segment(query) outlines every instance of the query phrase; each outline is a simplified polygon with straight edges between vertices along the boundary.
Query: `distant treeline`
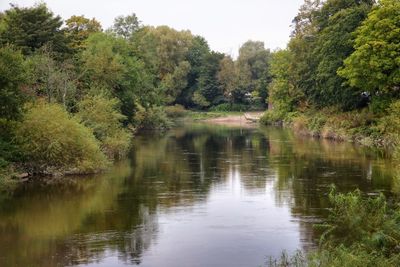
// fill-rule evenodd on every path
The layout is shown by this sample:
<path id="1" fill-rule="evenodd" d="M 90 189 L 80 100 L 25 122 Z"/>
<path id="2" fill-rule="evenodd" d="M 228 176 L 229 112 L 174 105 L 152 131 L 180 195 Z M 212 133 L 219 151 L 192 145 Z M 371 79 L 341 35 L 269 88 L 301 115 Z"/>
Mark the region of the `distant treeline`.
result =
<path id="1" fill-rule="evenodd" d="M 270 81 L 269 68 L 270 53 L 261 42 L 248 41 L 241 47 L 238 59 L 234 60 L 229 56 L 212 51 L 204 38 L 194 35 L 189 31 L 178 31 L 166 26 L 155 27 L 142 25 L 135 14 L 117 17 L 112 27 L 105 31 L 95 18 L 88 19 L 83 16 L 73 16 L 64 21 L 61 17 L 52 13 L 43 2 L 32 7 L 19 7 L 14 5 L 0 14 L 0 183 L 15 169 L 32 173 L 83 173 L 101 170 L 113 159 L 123 156 L 128 150 L 132 131 L 148 128 L 166 128 L 169 124 L 168 116 L 180 116 L 185 108 L 203 110 L 211 108 L 224 111 L 236 109 L 264 108 L 268 85 Z"/>

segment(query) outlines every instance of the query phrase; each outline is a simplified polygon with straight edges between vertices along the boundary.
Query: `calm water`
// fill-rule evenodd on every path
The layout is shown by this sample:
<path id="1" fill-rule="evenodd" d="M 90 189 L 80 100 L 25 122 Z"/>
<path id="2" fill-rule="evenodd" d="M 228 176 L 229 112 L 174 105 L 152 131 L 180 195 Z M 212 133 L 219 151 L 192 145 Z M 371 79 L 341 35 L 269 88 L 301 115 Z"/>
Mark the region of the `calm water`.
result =
<path id="1" fill-rule="evenodd" d="M 0 266 L 117 266 L 136 265 L 145 267 L 248 266 L 262 266 L 268 256 L 277 256 L 284 249 L 291 252 L 297 249 L 309 249 L 314 246 L 317 236 L 312 225 L 326 216 L 326 210 L 329 206 L 326 195 L 332 183 L 336 184 L 340 192 L 359 188 L 368 193 L 384 191 L 389 193 L 399 187 L 395 181 L 391 164 L 376 152 L 348 144 L 297 138 L 288 131 L 273 128 L 259 129 L 228 128 L 220 126 L 191 125 L 173 130 L 164 135 L 145 135 L 136 137 L 130 159 L 120 163 L 109 173 L 92 177 L 71 178 L 52 182 L 36 182 L 25 185 L 12 196 L 0 198 Z"/>

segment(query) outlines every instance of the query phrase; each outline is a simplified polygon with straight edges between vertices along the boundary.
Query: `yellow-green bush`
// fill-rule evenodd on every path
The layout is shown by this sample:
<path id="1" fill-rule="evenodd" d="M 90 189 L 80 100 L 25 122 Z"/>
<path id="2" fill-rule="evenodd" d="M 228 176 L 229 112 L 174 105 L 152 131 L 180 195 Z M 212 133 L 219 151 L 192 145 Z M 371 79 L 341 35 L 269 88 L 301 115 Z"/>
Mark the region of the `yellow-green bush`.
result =
<path id="1" fill-rule="evenodd" d="M 102 151 L 111 159 L 123 157 L 128 151 L 130 147 L 131 135 L 127 130 L 123 128 L 122 121 L 126 118 L 118 110 L 119 101 L 114 98 L 111 99 L 101 95 L 89 96 L 82 100 L 78 105 L 79 111 L 76 115 L 83 124 L 89 128 L 92 129 L 95 136 L 100 142 Z"/>
<path id="2" fill-rule="evenodd" d="M 108 163 L 107 159 L 100 149 L 99 143 L 93 135 L 92 131 L 83 125 L 76 119 L 72 117 L 59 104 L 49 104 L 40 102 L 27 108 L 27 111 L 16 130 L 17 139 L 24 159 L 24 163 L 30 172 L 39 173 L 63 173 L 67 172 L 80 173 L 89 173 L 98 171 L 106 167 Z"/>
<path id="3" fill-rule="evenodd" d="M 387 115 L 380 118 L 377 126 L 377 130 L 384 136 L 388 139 L 391 140 L 392 144 L 398 146 L 400 142 L 400 116 L 399 118 L 400 110 L 400 100 L 394 102 L 388 107 L 386 111 Z"/>
<path id="4" fill-rule="evenodd" d="M 184 117 L 187 113 L 186 109 L 181 105 L 177 104 L 173 106 L 169 106 L 165 107 L 165 111 L 168 117 L 173 118 L 175 118 Z"/>
<path id="5" fill-rule="evenodd" d="M 137 110 L 134 118 L 135 122 L 135 126 L 139 129 L 150 130 L 156 129 L 160 130 L 164 130 L 169 128 L 171 123 L 168 119 L 164 110 L 160 107 L 156 107 L 148 108 L 146 109 L 140 106 L 138 106 L 138 110 Z"/>

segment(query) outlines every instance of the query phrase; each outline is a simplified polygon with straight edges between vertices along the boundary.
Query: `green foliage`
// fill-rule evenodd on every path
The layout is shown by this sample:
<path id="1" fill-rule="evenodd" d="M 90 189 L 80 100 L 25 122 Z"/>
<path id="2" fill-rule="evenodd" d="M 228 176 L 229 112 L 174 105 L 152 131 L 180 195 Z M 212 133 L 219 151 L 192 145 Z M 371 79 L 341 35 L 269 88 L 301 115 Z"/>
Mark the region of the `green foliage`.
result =
<path id="1" fill-rule="evenodd" d="M 187 110 L 181 105 L 177 104 L 173 106 L 167 106 L 164 108 L 166 113 L 168 117 L 173 118 L 178 118 L 183 117 L 187 114 Z"/>
<path id="2" fill-rule="evenodd" d="M 245 111 L 249 110 L 250 107 L 247 105 L 241 104 L 237 104 L 233 103 L 233 104 L 228 103 L 224 103 L 219 105 L 211 107 L 209 110 L 213 112 L 238 112 Z"/>
<path id="3" fill-rule="evenodd" d="M 342 266 L 349 267 L 382 267 L 397 266 L 400 261 L 399 247 L 400 241 L 400 210 L 398 204 L 393 204 L 387 201 L 382 194 L 372 197 L 363 196 L 359 190 L 345 194 L 336 193 L 335 189 L 332 189 L 329 196 L 332 207 L 329 211 L 329 215 L 327 221 L 317 227 L 324 231 L 320 241 L 320 246 L 315 252 L 311 252 L 306 256 L 299 252 L 290 257 L 284 252 L 281 258 L 276 260 L 270 259 L 268 266 L 294 266 L 298 267 L 303 266 L 315 267 L 319 266 L 336 267 Z"/>
<path id="4" fill-rule="evenodd" d="M 284 250 L 281 254 L 280 258 L 276 259 L 271 257 L 268 260 L 266 264 L 267 267 L 303 267 L 307 266 L 307 259 L 306 255 L 302 252 L 300 251 L 296 251 L 295 255 L 289 256 L 288 253 Z"/>
<path id="5" fill-rule="evenodd" d="M 266 99 L 267 95 L 267 87 L 270 80 L 269 67 L 270 55 L 270 51 L 264 47 L 264 43 L 257 41 L 248 41 L 242 45 L 239 50 L 239 55 L 236 64 L 238 82 L 236 88 L 233 92 L 235 102 L 243 103 L 247 101 L 246 96 L 247 94 L 251 94 L 256 91 L 262 99 Z"/>
<path id="6" fill-rule="evenodd" d="M 181 61 L 172 73 L 167 74 L 162 81 L 160 86 L 162 90 L 165 95 L 165 103 L 170 104 L 175 102 L 177 98 L 188 85 L 188 81 L 187 77 L 189 73 L 191 68 L 190 63 L 186 61 Z"/>
<path id="7" fill-rule="evenodd" d="M 117 35 L 126 39 L 128 39 L 133 38 L 134 34 L 141 28 L 141 23 L 135 13 L 132 14 L 127 16 L 120 16 L 114 19 L 114 23 L 111 30 Z"/>
<path id="8" fill-rule="evenodd" d="M 32 52 L 46 44 L 52 47 L 55 52 L 64 53 L 68 52 L 67 46 L 67 42 L 61 27 L 63 23 L 60 17 L 55 15 L 49 10 L 45 4 L 39 4 L 35 6 L 27 8 L 20 8 L 17 6 L 12 6 L 12 9 L 6 10 L 1 22 L 0 43 L 5 44 L 13 44 L 20 48 L 25 55 L 31 54 Z"/>
<path id="9" fill-rule="evenodd" d="M 43 46 L 42 48 L 38 49 L 27 59 L 27 63 L 29 70 L 29 78 L 28 85 L 36 96 L 45 97 L 49 103 L 54 102 L 61 103 L 65 107 L 71 108 L 76 104 L 77 92 L 77 78 L 78 74 L 76 72 L 72 61 L 56 61 L 54 53 L 48 46 Z"/>
<path id="10" fill-rule="evenodd" d="M 192 99 L 195 104 L 199 107 L 203 109 L 204 108 L 206 108 L 210 106 L 210 104 L 207 100 L 200 92 L 196 91 L 194 94 Z"/>
<path id="11" fill-rule="evenodd" d="M 137 129 L 142 130 L 165 130 L 171 127 L 171 123 L 162 107 L 154 107 L 146 109 L 138 105 L 138 109 L 135 115 L 134 122 Z"/>
<path id="12" fill-rule="evenodd" d="M 223 57 L 222 53 L 212 52 L 205 56 L 204 61 L 200 69 L 198 81 L 198 89 L 195 94 L 193 98 L 194 103 L 200 106 L 206 107 L 210 105 L 214 105 L 223 102 L 224 98 L 217 76 L 220 66 L 220 62 Z M 209 105 L 206 104 L 209 103 Z"/>
<path id="13" fill-rule="evenodd" d="M 399 255 L 400 233 L 400 211 L 398 206 L 391 207 L 382 194 L 376 197 L 363 197 L 359 190 L 346 194 L 337 194 L 333 189 L 329 196 L 333 207 L 326 222 L 320 226 L 325 230 L 321 239 L 322 245 L 321 250 L 314 256 L 313 263 L 319 263 L 325 266 L 393 266 L 400 261 Z"/>
<path id="14" fill-rule="evenodd" d="M 288 50 L 282 50 L 274 53 L 272 57 L 271 63 L 270 70 L 273 80 L 270 84 L 268 89 L 269 93 L 268 101 L 272 106 L 276 113 L 287 113 L 295 111 L 298 107 L 300 102 L 303 98 L 303 94 L 296 86 L 293 82 L 291 66 L 291 62 L 293 61 L 293 57 L 292 53 Z"/>
<path id="15" fill-rule="evenodd" d="M 16 130 L 16 136 L 22 153 L 24 157 L 24 164 L 32 173 L 52 173 L 59 172 L 88 173 L 98 171 L 107 167 L 108 163 L 103 153 L 101 152 L 99 144 L 90 130 L 69 115 L 60 105 L 56 104 L 37 103 L 28 109 L 23 119 Z"/>
<path id="16" fill-rule="evenodd" d="M 24 82 L 27 78 L 25 73 L 26 71 L 26 66 L 23 58 L 20 52 L 15 50 L 10 46 L 0 47 L 0 119 L 9 119 L 7 120 L 17 119 L 20 115 L 22 111 L 23 105 L 26 99 L 22 91 L 22 86 Z"/>
<path id="17" fill-rule="evenodd" d="M 135 35 L 133 42 L 135 49 L 153 74 L 157 76 L 161 82 L 168 73 L 172 73 L 179 64 L 180 62 L 185 61 L 189 50 L 193 42 L 193 35 L 188 31 L 177 31 L 166 26 L 152 27 L 147 26 L 139 30 Z"/>
<path id="18" fill-rule="evenodd" d="M 3 194 L 5 190 L 5 192 L 9 192 L 13 190 L 16 186 L 17 184 L 17 180 L 13 178 L 14 174 L 13 169 L 9 166 L 1 166 L 1 165 L 5 165 L 0 162 L 0 190 L 0 194 Z M 1 162 L 1 158 L 0 160 Z"/>
<path id="19" fill-rule="evenodd" d="M 376 128 L 382 136 L 384 136 L 389 140 L 391 140 L 393 144 L 398 146 L 400 143 L 400 120 L 399 116 L 400 112 L 400 100 L 397 100 L 389 105 L 389 106 L 386 110 L 386 115 L 380 118 L 376 127 Z"/>
<path id="20" fill-rule="evenodd" d="M 345 60 L 345 67 L 340 70 L 339 74 L 348 79 L 350 85 L 365 90 L 372 92 L 378 91 L 381 92 L 394 91 L 398 90 L 400 83 L 400 15 L 398 11 L 400 10 L 400 2 L 397 0 L 381 0 L 379 3 L 368 16 L 368 18 L 356 32 L 355 51 L 350 57 Z"/>
<path id="21" fill-rule="evenodd" d="M 370 1 L 360 1 L 357 3 L 353 1 L 326 1 L 320 11 L 319 19 L 323 29 L 319 34 L 315 49 L 313 53 L 318 62 L 316 73 L 316 82 L 319 98 L 314 100 L 318 106 L 331 105 L 339 105 L 344 109 L 354 109 L 357 105 L 359 96 L 361 92 L 354 89 L 345 84 L 345 80 L 337 75 L 337 70 L 343 66 L 343 60 L 347 58 L 353 51 L 354 36 L 353 33 L 356 29 L 366 17 L 371 7 Z"/>
<path id="22" fill-rule="evenodd" d="M 131 136 L 128 131 L 122 127 L 122 121 L 126 118 L 120 113 L 119 108 L 120 104 L 117 98 L 110 99 L 101 95 L 94 96 L 88 96 L 78 103 L 78 108 L 79 112 L 75 115 L 78 117 L 82 124 L 91 129 L 96 138 L 100 141 L 102 151 L 111 159 L 123 157 L 128 151 L 130 147 L 130 142 Z"/>
<path id="23" fill-rule="evenodd" d="M 394 100 L 392 97 L 374 97 L 369 105 L 369 108 L 374 115 L 375 113 L 378 117 L 379 116 L 386 114 L 387 109 Z"/>
<path id="24" fill-rule="evenodd" d="M 220 64 L 219 71 L 217 75 L 218 81 L 222 89 L 224 95 L 226 99 L 228 99 L 231 104 L 234 100 L 233 96 L 237 86 L 237 73 L 233 59 L 229 56 L 225 56 L 220 62 Z"/>
<path id="25" fill-rule="evenodd" d="M 68 39 L 71 49 L 78 51 L 80 51 L 86 47 L 85 41 L 87 40 L 90 35 L 94 33 L 101 32 L 102 30 L 101 24 L 95 19 L 89 19 L 82 16 L 76 16 L 74 15 L 65 21 L 66 25 L 65 29 L 65 34 Z"/>
<path id="26" fill-rule="evenodd" d="M 91 87 L 100 88 L 107 88 L 112 95 L 120 100 L 122 104 L 121 111 L 126 116 L 128 122 L 132 122 L 137 102 L 144 106 L 149 106 L 155 104 L 159 96 L 152 84 L 152 78 L 146 71 L 144 67 L 144 63 L 132 54 L 133 47 L 124 39 L 115 37 L 109 34 L 99 33 L 90 36 L 87 41 L 87 48 L 82 54 L 82 58 L 87 77 L 86 78 Z"/>

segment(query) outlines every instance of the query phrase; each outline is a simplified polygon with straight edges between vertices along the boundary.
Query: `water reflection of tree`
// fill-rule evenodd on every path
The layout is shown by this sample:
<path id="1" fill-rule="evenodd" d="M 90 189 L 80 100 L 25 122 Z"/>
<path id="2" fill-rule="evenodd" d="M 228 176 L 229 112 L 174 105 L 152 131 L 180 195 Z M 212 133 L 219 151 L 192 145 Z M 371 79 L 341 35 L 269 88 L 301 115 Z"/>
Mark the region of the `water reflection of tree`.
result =
<path id="1" fill-rule="evenodd" d="M 71 183 L 23 189 L 0 210 L 0 245 L 5 261 L 0 257 L 0 265 L 11 266 L 46 266 L 83 264 L 98 261 L 112 255 L 129 264 L 139 264 L 143 254 L 152 244 L 157 237 L 159 229 L 158 214 L 192 209 L 194 205 L 206 201 L 214 187 L 226 185 L 233 173 L 239 174 L 241 186 L 247 194 L 265 194 L 267 190 L 273 190 L 277 205 L 290 207 L 293 216 L 299 220 L 301 236 L 305 244 L 312 244 L 314 237 L 311 221 L 324 215 L 324 208 L 328 207 L 326 194 L 331 183 L 336 183 L 342 192 L 358 187 L 365 191 L 388 190 L 391 182 L 387 165 L 380 164 L 370 152 L 347 144 L 333 144 L 326 142 L 317 142 L 293 137 L 289 132 L 270 129 L 263 131 L 252 129 L 245 130 L 212 126 L 194 126 L 174 130 L 165 135 L 143 135 L 135 138 L 131 161 L 116 168 L 113 172 L 98 177 L 83 179 L 71 179 Z"/>
<path id="2" fill-rule="evenodd" d="M 333 183 L 340 192 L 348 192 L 357 188 L 367 193 L 383 191 L 390 192 L 393 182 L 393 169 L 389 163 L 383 159 L 379 159 L 374 151 L 347 143 L 340 143 L 323 140 L 312 140 L 308 138 L 295 137 L 289 132 L 271 129 L 264 130 L 268 140 L 276 140 L 270 142 L 271 150 L 269 156 L 270 167 L 275 170 L 277 179 L 275 184 L 276 200 L 279 205 L 291 205 L 292 214 L 300 221 L 302 238 L 306 246 L 312 244 L 318 236 L 312 227 L 313 223 L 326 216 L 329 205 L 328 196 L 330 187 Z"/>
<path id="3" fill-rule="evenodd" d="M 144 203 L 132 202 L 129 213 L 124 214 L 123 206 L 120 202 L 120 194 L 123 189 L 125 178 L 129 177 L 131 171 L 128 164 L 124 164 L 113 170 L 112 174 L 103 175 L 102 177 L 73 179 L 68 183 L 63 182 L 59 184 L 21 188 L 14 198 L 9 201 L 7 210 L 0 211 L 0 246 L 2 250 L 1 255 L 7 256 L 0 259 L 0 265 L 9 266 L 63 266 L 81 263 L 88 263 L 102 259 L 107 254 L 116 252 L 121 255 L 121 260 L 133 262 L 139 261 L 143 252 L 150 246 L 151 242 L 156 236 L 158 227 L 156 215 L 151 213 Z"/>

